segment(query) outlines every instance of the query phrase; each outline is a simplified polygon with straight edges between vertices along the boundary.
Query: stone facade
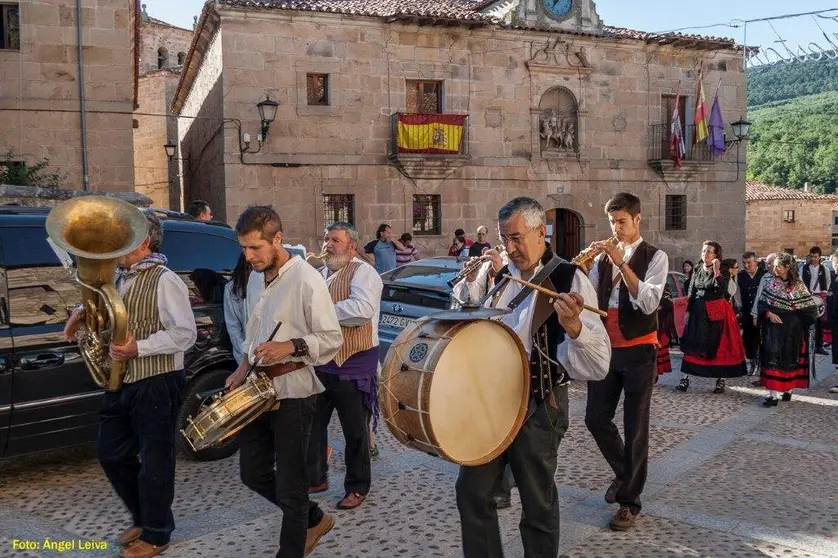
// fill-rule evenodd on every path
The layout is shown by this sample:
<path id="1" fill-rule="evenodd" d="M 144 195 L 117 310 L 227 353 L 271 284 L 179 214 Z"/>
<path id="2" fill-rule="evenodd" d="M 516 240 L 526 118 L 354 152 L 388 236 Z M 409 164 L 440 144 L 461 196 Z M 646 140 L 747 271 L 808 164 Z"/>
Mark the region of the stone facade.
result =
<path id="1" fill-rule="evenodd" d="M 602 205 L 617 191 L 632 191 L 642 198 L 645 237 L 668 252 L 675 268 L 685 258 L 694 259 L 704 238 L 713 237 L 735 253 L 744 249 L 744 148 L 716 162 L 688 163 L 675 172 L 665 163 L 652 167 L 652 126 L 669 120 L 662 96 L 674 94 L 680 83 L 690 121 L 699 63 L 703 61 L 709 109 L 715 84 L 721 79 L 720 99 L 727 123 L 743 114 L 746 100 L 741 50 L 728 41 L 649 35 L 602 27 L 591 2 L 581 2 L 576 16 L 554 25 L 542 17 L 534 0 L 497 3 L 495 7 L 514 29 L 493 23 L 467 26 L 474 3 L 463 2 L 447 25 L 424 25 L 441 19 L 365 17 L 378 3 L 359 3 L 354 15 L 227 7 L 226 0 L 207 6 L 172 109 L 184 117 L 203 115 L 228 119 L 229 125 L 204 123 L 215 133 L 181 134 L 181 149 L 207 158 L 185 175 L 186 197 L 206 197 L 211 190 L 216 214 L 231 223 L 251 203 L 271 203 L 280 210 L 288 239 L 315 249 L 330 216 L 324 212 L 324 194 L 353 194 L 355 221 L 365 239 L 373 237 L 378 223 L 389 222 L 397 234 L 414 229 L 413 195 L 435 195 L 441 198 L 441 235 L 413 235 L 423 255 L 446 254 L 454 229 L 488 225 L 494 244 L 497 208 L 512 197 L 528 194 L 579 224 L 574 250 L 611 234 Z M 407 111 L 407 80 L 441 81 L 443 114 L 468 114 L 466 152 L 455 156 L 388 156 L 393 151 L 391 114 Z M 558 91 L 576 103 L 571 149 L 543 148 L 541 129 L 546 103 Z M 240 155 L 242 132 L 254 138 L 260 129 L 256 105 L 268 94 L 281 104 L 264 146 L 250 145 L 251 154 Z M 329 106 L 311 106 L 307 97 L 307 74 L 329 74 Z M 686 196 L 686 229 L 665 230 L 667 195 Z M 224 180 L 207 182 L 210 165 L 221 165 Z"/>
<path id="2" fill-rule="evenodd" d="M 799 257 L 805 257 L 812 246 L 820 246 L 825 255 L 831 252 L 833 245 L 834 211 L 838 202 L 838 195 L 824 195 L 802 190 L 796 190 L 753 183 L 748 183 L 747 190 L 746 225 L 745 230 L 746 248 L 762 256 L 779 251 L 788 251 Z"/>
<path id="3" fill-rule="evenodd" d="M 134 173 L 135 189 L 153 199 L 155 208 L 183 210 L 179 177 L 178 159 L 169 160 L 163 147 L 167 143 L 177 141 L 177 118 L 168 116 L 184 60 L 192 40 L 193 32 L 150 17 L 144 7 L 140 25 L 140 74 L 138 92 L 138 108 L 135 115 L 134 144 L 135 166 Z"/>
<path id="4" fill-rule="evenodd" d="M 74 4 L 58 0 L 32 0 L 19 3 L 20 50 L 0 50 L 0 145 L 0 152 L 13 151 L 16 157 L 31 164 L 45 158 L 50 159 L 50 169 L 65 176 L 63 183 L 67 188 L 82 189 L 84 184 L 82 131 L 77 40 L 77 18 Z M 132 0 L 82 0 L 83 69 L 86 129 L 87 183 L 91 191 L 128 191 L 133 187 L 132 112 L 135 101 L 135 22 L 137 7 Z"/>

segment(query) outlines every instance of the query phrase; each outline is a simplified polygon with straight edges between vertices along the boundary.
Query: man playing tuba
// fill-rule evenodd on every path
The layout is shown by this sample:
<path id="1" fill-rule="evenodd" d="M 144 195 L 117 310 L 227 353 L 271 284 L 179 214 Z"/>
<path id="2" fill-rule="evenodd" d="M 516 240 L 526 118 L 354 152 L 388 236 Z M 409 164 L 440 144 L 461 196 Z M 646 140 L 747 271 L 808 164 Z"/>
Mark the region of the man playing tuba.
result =
<path id="1" fill-rule="evenodd" d="M 185 386 L 184 353 L 196 342 L 197 334 L 187 287 L 176 273 L 166 268 L 167 258 L 159 252 L 162 241 L 161 223 L 153 213 L 145 212 L 149 227 L 148 235 L 139 247 L 119 259 L 116 277 L 116 288 L 127 309 L 129 334 L 125 345 L 110 344 L 110 359 L 126 362 L 126 372 L 121 390 L 105 392 L 99 416 L 97 456 L 114 489 L 131 513 L 132 525 L 117 537 L 117 542 L 125 547 L 120 554 L 126 558 L 143 558 L 157 555 L 167 549 L 175 522 L 171 508 L 174 496 L 175 470 L 175 425 Z M 78 308 L 70 317 L 64 331 L 66 339 L 72 343 L 84 321 L 84 309 Z"/>

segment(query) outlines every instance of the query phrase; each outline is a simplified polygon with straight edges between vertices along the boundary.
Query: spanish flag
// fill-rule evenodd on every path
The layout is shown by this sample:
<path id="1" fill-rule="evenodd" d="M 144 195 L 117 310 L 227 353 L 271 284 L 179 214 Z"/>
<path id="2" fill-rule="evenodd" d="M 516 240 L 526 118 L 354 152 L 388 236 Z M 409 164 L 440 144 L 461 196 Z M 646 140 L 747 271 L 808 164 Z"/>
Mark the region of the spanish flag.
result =
<path id="1" fill-rule="evenodd" d="M 698 76 L 699 76 L 697 97 L 694 121 L 695 129 L 695 143 L 697 144 L 706 139 L 708 135 L 707 113 L 705 97 L 702 80 L 702 73 L 700 69 Z"/>
<path id="2" fill-rule="evenodd" d="M 407 114 L 399 113 L 397 127 L 397 145 L 399 153 L 421 153 L 438 154 L 459 153 L 463 137 L 466 115 L 438 114 Z"/>

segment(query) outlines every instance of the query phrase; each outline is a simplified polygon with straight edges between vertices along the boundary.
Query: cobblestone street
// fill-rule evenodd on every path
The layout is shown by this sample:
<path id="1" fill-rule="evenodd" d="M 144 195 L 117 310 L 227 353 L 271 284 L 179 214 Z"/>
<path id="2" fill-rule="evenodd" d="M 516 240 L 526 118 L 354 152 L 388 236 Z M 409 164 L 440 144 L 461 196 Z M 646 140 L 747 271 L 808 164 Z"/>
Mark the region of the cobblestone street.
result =
<path id="1" fill-rule="evenodd" d="M 694 379 L 687 394 L 675 391 L 679 373 L 667 374 L 655 389 L 652 411 L 651 464 L 642 513 L 633 531 L 615 534 L 606 527 L 616 509 L 602 500 L 612 475 L 583 424 L 585 385 L 571 386 L 571 427 L 561 444 L 557 476 L 562 511 L 562 554 L 575 557 L 617 556 L 838 556 L 838 396 L 827 394 L 832 372 L 828 357 L 819 357 L 820 381 L 816 387 L 773 409 L 762 408 L 763 390 L 751 387 L 752 377 L 730 381 L 725 395 L 712 395 L 713 380 Z M 331 489 L 315 498 L 336 517 L 337 527 L 321 541 L 313 556 L 333 557 L 454 556 L 461 555 L 458 517 L 453 489 L 457 466 L 401 447 L 383 427 L 379 436 L 380 455 L 373 463 L 373 490 L 365 505 L 353 511 L 333 510 L 342 493 L 343 469 L 340 432 L 334 425 Z M 93 457 L 86 456 L 62 463 L 0 469 L 0 556 L 43 556 L 58 552 L 12 550 L 12 540 L 108 540 L 108 551 L 62 552 L 62 556 L 118 555 L 112 538 L 126 526 L 127 516 Z M 238 457 L 211 463 L 180 461 L 174 509 L 177 527 L 172 546 L 165 556 L 176 558 L 197 557 L 273 556 L 277 547 L 281 513 L 239 483 Z M 516 530 L 521 506 L 513 490 L 513 508 L 499 511 L 506 557 L 524 556 Z"/>

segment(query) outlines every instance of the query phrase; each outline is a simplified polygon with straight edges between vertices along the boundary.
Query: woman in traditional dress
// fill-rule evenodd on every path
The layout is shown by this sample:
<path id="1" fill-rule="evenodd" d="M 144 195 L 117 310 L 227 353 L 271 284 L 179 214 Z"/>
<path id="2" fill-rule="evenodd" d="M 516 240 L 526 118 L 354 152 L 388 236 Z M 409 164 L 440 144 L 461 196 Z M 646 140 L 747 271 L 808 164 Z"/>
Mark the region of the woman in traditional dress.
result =
<path id="1" fill-rule="evenodd" d="M 689 389 L 689 375 L 718 379 L 713 393 L 723 393 L 725 389 L 725 378 L 744 376 L 746 372 L 744 348 L 738 324 L 731 305 L 726 299 L 730 277 L 723 275 L 721 270 L 722 248 L 718 242 L 704 241 L 700 261 L 693 270 L 688 292 L 687 321 L 680 345 L 684 355 L 681 368 L 684 374 L 677 387 L 682 393 Z"/>
<path id="2" fill-rule="evenodd" d="M 757 302 L 761 333 L 760 361 L 761 373 L 761 384 L 769 390 L 769 395 L 762 405 L 768 407 L 778 405 L 778 394 L 782 393 L 783 401 L 791 401 L 791 391 L 795 388 L 808 388 L 810 371 L 814 364 L 814 326 L 820 311 L 820 301 L 812 296 L 800 278 L 798 267 L 792 255 L 783 253 L 776 256 L 772 277 L 766 282 Z"/>
<path id="3" fill-rule="evenodd" d="M 674 308 L 669 286 L 665 284 L 663 294 L 658 309 L 658 328 L 659 348 L 657 358 L 657 374 L 659 376 L 672 371 L 670 352 L 670 347 L 672 342 L 677 339 L 677 335 L 674 320 Z M 656 384 L 659 377 L 655 377 Z"/>
<path id="4" fill-rule="evenodd" d="M 832 362 L 838 373 L 838 351 L 833 344 L 834 340 L 838 340 L 838 251 L 831 256 L 832 268 L 834 271 L 828 293 L 827 304 L 827 315 L 830 337 L 829 341 L 832 345 Z M 838 393 L 838 384 L 830 388 L 829 393 Z"/>

